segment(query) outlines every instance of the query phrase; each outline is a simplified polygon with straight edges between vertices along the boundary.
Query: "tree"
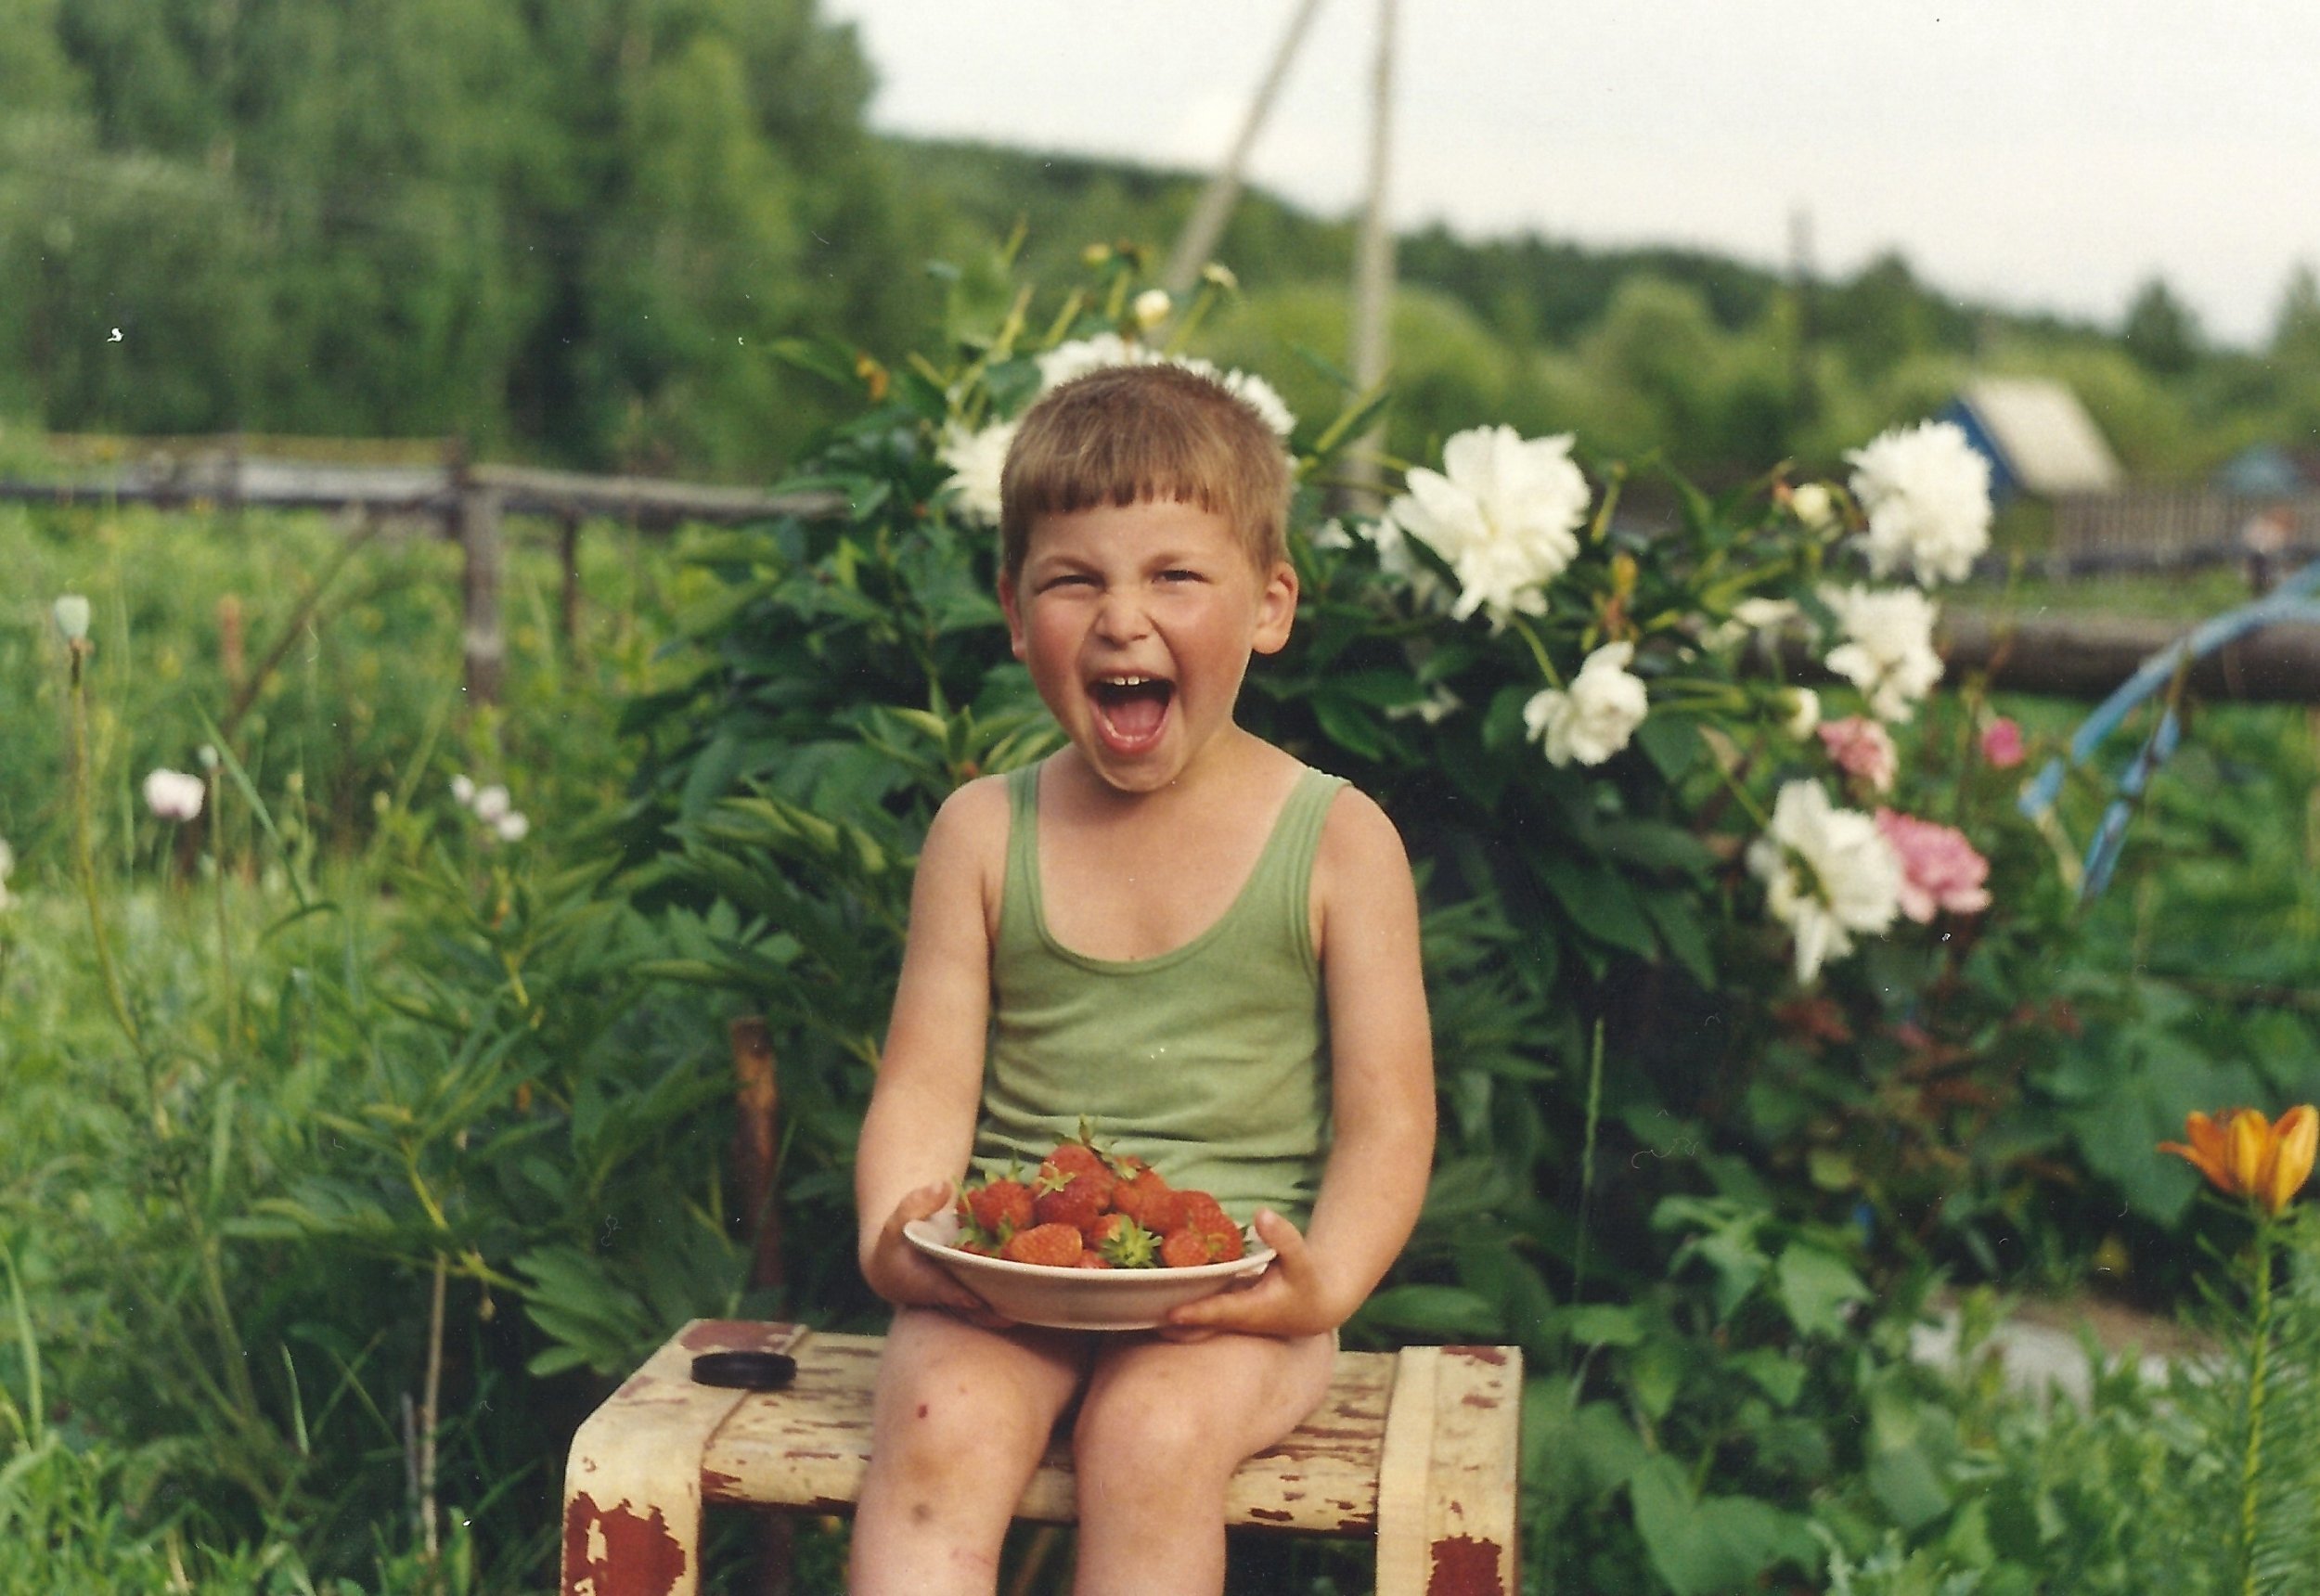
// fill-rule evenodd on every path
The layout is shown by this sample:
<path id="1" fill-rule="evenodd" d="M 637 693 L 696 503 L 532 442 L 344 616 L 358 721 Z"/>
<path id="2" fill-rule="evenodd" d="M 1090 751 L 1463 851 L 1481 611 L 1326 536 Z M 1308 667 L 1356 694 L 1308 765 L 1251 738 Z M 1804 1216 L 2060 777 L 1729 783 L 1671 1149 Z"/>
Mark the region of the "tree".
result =
<path id="1" fill-rule="evenodd" d="M 2139 290 L 2127 311 L 2120 337 L 2130 355 L 2154 375 L 2175 378 L 2189 372 L 2200 358 L 2200 338 L 2194 315 L 2159 277 L 2152 278 Z"/>

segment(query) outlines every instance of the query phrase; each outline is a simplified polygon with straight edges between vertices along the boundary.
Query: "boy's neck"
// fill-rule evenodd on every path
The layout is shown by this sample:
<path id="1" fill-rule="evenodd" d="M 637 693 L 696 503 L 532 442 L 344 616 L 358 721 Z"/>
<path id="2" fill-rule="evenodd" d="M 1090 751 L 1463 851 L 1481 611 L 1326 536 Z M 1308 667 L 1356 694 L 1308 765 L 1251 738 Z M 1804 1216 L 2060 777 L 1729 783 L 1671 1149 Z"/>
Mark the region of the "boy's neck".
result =
<path id="1" fill-rule="evenodd" d="M 1154 818 L 1203 808 L 1218 798 L 1246 792 L 1248 782 L 1270 764 L 1269 754 L 1287 758 L 1269 743 L 1235 725 L 1218 737 L 1196 762 L 1166 785 L 1145 792 L 1125 791 L 1103 779 L 1073 747 L 1064 747 L 1051 759 L 1065 782 L 1057 795 L 1091 818 L 1118 818 L 1133 814 Z"/>

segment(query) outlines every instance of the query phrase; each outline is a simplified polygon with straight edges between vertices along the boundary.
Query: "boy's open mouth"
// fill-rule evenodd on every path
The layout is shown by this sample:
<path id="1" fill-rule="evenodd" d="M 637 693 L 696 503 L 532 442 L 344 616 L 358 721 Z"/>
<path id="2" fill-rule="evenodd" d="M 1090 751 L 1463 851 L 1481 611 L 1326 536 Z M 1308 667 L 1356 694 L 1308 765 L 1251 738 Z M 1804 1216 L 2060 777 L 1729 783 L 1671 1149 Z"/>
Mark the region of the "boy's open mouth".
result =
<path id="1" fill-rule="evenodd" d="M 1125 751 L 1143 747 L 1156 739 L 1164 724 L 1173 694 L 1173 684 L 1160 677 L 1134 675 L 1102 676 L 1090 683 L 1089 690 L 1105 740 Z"/>

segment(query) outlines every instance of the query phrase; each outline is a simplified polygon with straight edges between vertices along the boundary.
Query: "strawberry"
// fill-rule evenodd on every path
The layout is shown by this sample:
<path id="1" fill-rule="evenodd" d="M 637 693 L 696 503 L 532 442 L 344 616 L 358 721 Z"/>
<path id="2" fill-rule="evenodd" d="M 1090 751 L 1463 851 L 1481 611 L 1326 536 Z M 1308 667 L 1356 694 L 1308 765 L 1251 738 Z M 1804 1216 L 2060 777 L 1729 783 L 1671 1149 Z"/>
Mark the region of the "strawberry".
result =
<path id="1" fill-rule="evenodd" d="M 1108 1209 L 1116 1180 L 1091 1148 L 1083 1143 L 1066 1143 L 1058 1147 L 1041 1165 L 1033 1185 L 1035 1216 L 1038 1224 L 1065 1223 L 1081 1229 Z"/>
<path id="2" fill-rule="evenodd" d="M 1069 1268 L 1077 1267 L 1085 1245 L 1077 1228 L 1069 1225 L 1042 1223 L 1016 1232 L 1001 1246 L 999 1256 L 1008 1261 Z"/>
<path id="3" fill-rule="evenodd" d="M 1189 1191 L 1176 1194 L 1180 1203 L 1176 1224 L 1167 1230 L 1163 1244 L 1163 1258 L 1173 1267 L 1183 1267 L 1177 1259 L 1191 1259 L 1193 1242 L 1179 1242 L 1173 1255 L 1167 1250 L 1167 1242 L 1183 1234 L 1194 1237 L 1205 1256 L 1192 1261 L 1208 1262 L 1237 1260 L 1244 1255 L 1244 1244 L 1242 1231 L 1213 1195 L 1205 1191 Z"/>
<path id="4" fill-rule="evenodd" d="M 1210 1239 L 1201 1231 L 1189 1229 L 1179 1229 L 1168 1233 L 1162 1241 L 1159 1253 L 1160 1262 L 1165 1268 L 1183 1268 L 1195 1267 L 1217 1261 L 1210 1253 Z"/>
<path id="5" fill-rule="evenodd" d="M 962 1219 L 996 1243 L 1001 1243 L 1017 1231 L 1030 1228 L 1034 1221 L 1033 1194 L 1029 1187 L 1018 1179 L 998 1178 L 961 1193 L 960 1203 Z"/>
<path id="6" fill-rule="evenodd" d="M 1140 1165 L 1135 1172 L 1117 1180 L 1112 1195 L 1113 1207 L 1152 1232 L 1164 1233 L 1180 1224 L 1181 1197 L 1154 1169 Z"/>
<path id="7" fill-rule="evenodd" d="M 1076 1268 L 1086 1269 L 1110 1269 L 1115 1266 L 1102 1253 L 1091 1249 L 1082 1249 Z"/>

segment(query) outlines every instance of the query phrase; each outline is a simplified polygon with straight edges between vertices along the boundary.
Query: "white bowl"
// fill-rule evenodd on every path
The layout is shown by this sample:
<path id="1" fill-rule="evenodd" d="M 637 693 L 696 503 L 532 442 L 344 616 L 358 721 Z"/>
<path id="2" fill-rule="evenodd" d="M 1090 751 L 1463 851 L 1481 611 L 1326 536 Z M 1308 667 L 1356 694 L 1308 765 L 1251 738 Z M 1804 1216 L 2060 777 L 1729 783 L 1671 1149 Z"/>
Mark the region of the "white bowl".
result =
<path id="1" fill-rule="evenodd" d="M 1168 1310 L 1259 1276 L 1273 1259 L 1272 1249 L 1245 1237 L 1249 1249 L 1241 1259 L 1186 1268 L 1128 1269 L 1069 1268 L 1015 1262 L 960 1251 L 954 1245 L 960 1227 L 956 1212 L 947 1211 L 905 1225 L 905 1239 L 936 1260 L 1000 1315 L 1022 1324 L 1073 1330 L 1125 1331 L 1154 1328 L 1164 1323 Z"/>

